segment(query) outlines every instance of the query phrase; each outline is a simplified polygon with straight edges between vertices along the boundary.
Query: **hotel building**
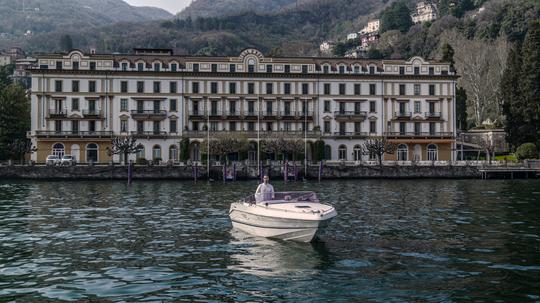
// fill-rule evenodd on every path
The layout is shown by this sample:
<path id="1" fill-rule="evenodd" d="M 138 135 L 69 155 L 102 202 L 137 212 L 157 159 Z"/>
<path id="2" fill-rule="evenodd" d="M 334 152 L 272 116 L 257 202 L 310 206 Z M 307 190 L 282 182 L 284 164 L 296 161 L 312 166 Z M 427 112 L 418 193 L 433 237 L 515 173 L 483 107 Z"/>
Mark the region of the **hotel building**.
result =
<path id="1" fill-rule="evenodd" d="M 49 154 L 72 154 L 81 163 L 119 161 L 119 156 L 109 156 L 107 152 L 113 137 L 135 136 L 145 148 L 131 158 L 157 159 L 179 162 L 180 142 L 189 137 L 189 156 L 191 160 L 201 160 L 201 142 L 209 136 L 224 133 L 246 137 L 252 144 L 248 157 L 254 161 L 257 138 L 277 133 L 307 141 L 307 159 L 313 159 L 315 142 L 322 139 L 327 160 L 368 161 L 370 156 L 362 155 L 360 147 L 364 139 L 385 137 L 399 145 L 397 152 L 386 156 L 385 160 L 454 160 L 455 140 L 455 87 L 456 77 L 448 63 L 429 62 L 417 56 L 407 60 L 369 60 L 365 59 L 300 57 L 286 58 L 266 57 L 256 49 L 246 49 L 236 57 L 203 57 L 179 56 L 166 49 L 135 49 L 132 54 L 89 54 L 74 50 L 66 54 L 53 54 L 38 56 L 38 66 L 31 70 L 32 129 L 29 135 L 38 151 L 31 156 L 34 161 L 42 164 Z"/>

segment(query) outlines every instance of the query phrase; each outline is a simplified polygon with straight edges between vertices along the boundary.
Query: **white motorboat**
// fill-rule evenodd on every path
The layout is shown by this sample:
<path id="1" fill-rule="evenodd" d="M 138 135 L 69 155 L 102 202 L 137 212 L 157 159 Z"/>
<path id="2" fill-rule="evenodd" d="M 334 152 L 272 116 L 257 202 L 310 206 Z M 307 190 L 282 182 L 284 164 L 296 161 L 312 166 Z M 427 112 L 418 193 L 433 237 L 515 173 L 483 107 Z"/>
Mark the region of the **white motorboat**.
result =
<path id="1" fill-rule="evenodd" d="M 256 196 L 252 195 L 232 204 L 229 213 L 233 227 L 244 232 L 257 236 L 303 242 L 310 242 L 323 232 L 329 223 L 337 214 L 336 210 L 332 206 L 320 203 L 314 192 L 281 192 L 275 194 L 273 200 L 263 201 L 257 201 Z"/>

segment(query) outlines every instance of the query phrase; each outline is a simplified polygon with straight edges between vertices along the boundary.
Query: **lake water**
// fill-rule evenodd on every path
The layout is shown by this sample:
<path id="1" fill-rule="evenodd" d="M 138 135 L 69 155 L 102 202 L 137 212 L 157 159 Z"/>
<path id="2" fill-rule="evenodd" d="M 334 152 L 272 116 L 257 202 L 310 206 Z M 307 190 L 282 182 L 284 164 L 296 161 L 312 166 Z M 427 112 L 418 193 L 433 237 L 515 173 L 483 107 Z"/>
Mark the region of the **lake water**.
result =
<path id="1" fill-rule="evenodd" d="M 33 302 L 80 301 L 103 302 L 149 302 L 178 301 L 221 302 L 540 302 L 540 182 L 536 180 L 353 180 L 288 184 L 274 183 L 278 190 L 315 190 L 322 201 L 335 205 L 338 215 L 319 244 L 290 243 L 257 238 L 232 230 L 228 215 L 229 202 L 255 191 L 256 182 L 239 182 L 235 184 L 178 182 L 135 182 L 130 189 L 122 182 L 42 182 L 0 181 L 0 301 Z"/>

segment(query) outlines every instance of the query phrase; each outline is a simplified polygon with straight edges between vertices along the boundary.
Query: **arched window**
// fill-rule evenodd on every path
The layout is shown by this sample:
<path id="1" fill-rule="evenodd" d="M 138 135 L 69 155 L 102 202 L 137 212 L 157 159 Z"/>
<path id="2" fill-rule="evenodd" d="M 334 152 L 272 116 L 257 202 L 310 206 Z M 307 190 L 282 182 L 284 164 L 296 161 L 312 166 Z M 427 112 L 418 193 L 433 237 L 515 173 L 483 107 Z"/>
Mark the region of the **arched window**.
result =
<path id="1" fill-rule="evenodd" d="M 55 155 L 61 158 L 64 156 L 65 152 L 65 148 L 63 144 L 61 143 L 57 143 L 53 145 L 52 150 L 52 155 Z"/>
<path id="2" fill-rule="evenodd" d="M 178 162 L 178 147 L 175 145 L 171 145 L 169 148 L 169 160 L 174 163 Z"/>
<path id="3" fill-rule="evenodd" d="M 251 57 L 248 61 L 248 72 L 250 73 L 254 73 L 255 71 L 255 65 L 256 63 L 254 59 L 252 58 Z"/>
<path id="4" fill-rule="evenodd" d="M 154 145 L 152 151 L 152 160 L 162 160 L 162 158 L 161 147 L 158 145 Z"/>
<path id="5" fill-rule="evenodd" d="M 98 145 L 94 143 L 91 143 L 86 146 L 86 162 L 89 163 L 97 163 L 99 159 L 98 158 Z"/>
<path id="6" fill-rule="evenodd" d="M 140 159 L 145 159 L 145 147 L 141 145 L 136 154 L 136 158 L 137 160 Z"/>
<path id="7" fill-rule="evenodd" d="M 340 145 L 338 149 L 338 159 L 341 160 L 347 160 L 347 149 L 345 145 Z"/>
<path id="8" fill-rule="evenodd" d="M 326 160 L 330 160 L 332 159 L 332 155 L 331 146 L 329 145 L 325 145 L 324 152 L 324 159 Z"/>
<path id="9" fill-rule="evenodd" d="M 360 145 L 355 145 L 353 151 L 354 157 L 354 161 L 361 161 L 362 159 L 362 150 Z"/>
<path id="10" fill-rule="evenodd" d="M 427 157 L 429 161 L 437 161 L 438 159 L 438 149 L 436 145 L 432 144 L 429 144 L 427 148 Z"/>
<path id="11" fill-rule="evenodd" d="M 398 161 L 407 161 L 408 159 L 408 149 L 407 145 L 403 144 L 400 144 L 397 149 L 397 157 Z"/>

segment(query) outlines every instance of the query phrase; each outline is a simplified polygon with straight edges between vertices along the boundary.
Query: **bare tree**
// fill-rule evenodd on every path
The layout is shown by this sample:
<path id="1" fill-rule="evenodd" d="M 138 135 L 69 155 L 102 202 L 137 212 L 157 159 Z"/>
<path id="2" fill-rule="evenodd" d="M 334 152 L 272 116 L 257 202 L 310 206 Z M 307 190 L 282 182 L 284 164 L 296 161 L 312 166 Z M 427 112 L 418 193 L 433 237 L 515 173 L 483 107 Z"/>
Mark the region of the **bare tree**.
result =
<path id="1" fill-rule="evenodd" d="M 117 154 L 118 155 L 122 155 L 125 166 L 128 164 L 128 157 L 130 154 L 134 154 L 138 152 L 142 149 L 142 145 L 137 143 L 136 138 L 132 137 L 127 137 L 123 138 L 117 137 L 112 139 L 112 148 L 107 148 L 107 151 L 110 156 Z"/>
<path id="2" fill-rule="evenodd" d="M 476 143 L 480 146 L 481 149 L 485 151 L 488 163 L 492 165 L 492 157 L 494 154 L 495 149 L 495 145 L 492 134 L 486 134 L 482 136 L 478 136 L 476 139 Z"/>
<path id="3" fill-rule="evenodd" d="M 225 133 L 226 134 L 217 134 L 212 137 L 209 142 L 205 140 L 202 145 L 202 151 L 210 155 L 216 155 L 220 157 L 220 159 L 225 158 L 226 161 L 228 161 L 228 155 L 237 152 L 241 152 L 247 150 L 249 145 L 247 139 L 242 136 L 229 134 Z M 209 147 L 209 151 L 207 150 Z"/>
<path id="4" fill-rule="evenodd" d="M 382 166 L 382 159 L 385 154 L 394 154 L 397 147 L 397 145 L 388 141 L 386 138 L 382 138 L 378 139 L 367 139 L 362 145 L 362 153 L 365 155 L 374 155 L 377 157 L 379 165 Z"/>
<path id="5" fill-rule="evenodd" d="M 27 139 L 15 139 L 15 140 L 8 144 L 8 149 L 11 155 L 12 159 L 16 159 L 21 161 L 21 164 L 23 164 L 25 155 L 37 151 L 37 149 L 33 146 L 32 145 L 31 141 Z"/>
<path id="6" fill-rule="evenodd" d="M 274 133 L 262 140 L 262 148 L 264 152 L 277 154 L 284 153 L 289 153 L 293 155 L 293 160 L 295 160 L 297 155 L 305 150 L 305 145 L 303 141 L 293 137 L 288 137 L 282 133 Z"/>

